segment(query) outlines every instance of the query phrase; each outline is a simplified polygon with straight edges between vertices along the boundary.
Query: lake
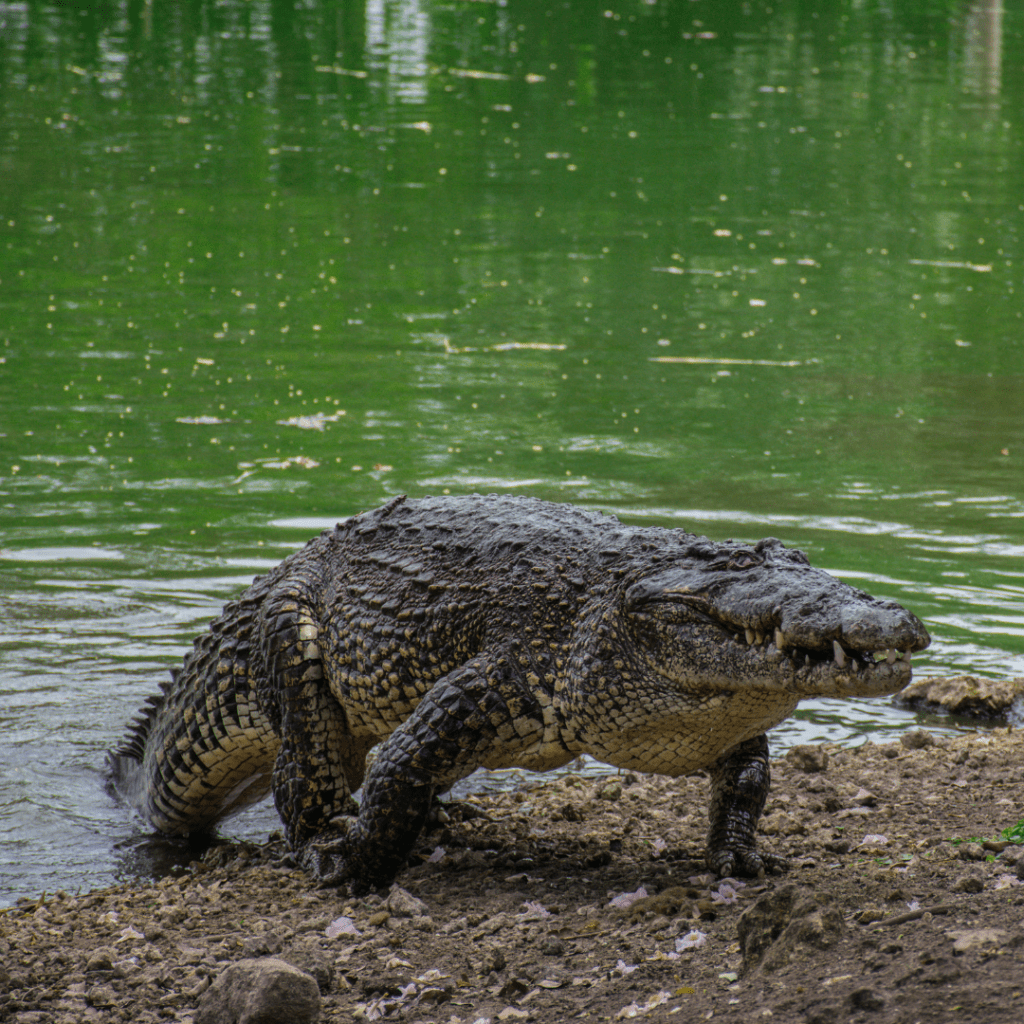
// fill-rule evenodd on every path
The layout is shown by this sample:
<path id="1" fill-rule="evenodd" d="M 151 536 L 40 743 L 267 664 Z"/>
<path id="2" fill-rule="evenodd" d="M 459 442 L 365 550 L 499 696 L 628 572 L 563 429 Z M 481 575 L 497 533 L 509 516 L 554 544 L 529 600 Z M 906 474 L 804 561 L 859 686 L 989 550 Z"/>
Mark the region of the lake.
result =
<path id="1" fill-rule="evenodd" d="M 674 526 L 716 538 L 777 536 L 844 580 L 905 604 L 925 620 L 935 642 L 914 661 L 919 674 L 1024 675 L 1024 14 L 995 0 L 891 3 L 517 2 L 202 0 L 184 6 L 125 0 L 79 6 L 0 1 L 0 903 L 44 890 L 89 888 L 154 868 L 142 828 L 104 791 L 103 757 L 133 714 L 225 601 L 322 528 L 397 494 L 514 492 L 606 510 L 630 522 Z M 917 719 L 883 701 L 817 702 L 777 730 L 773 748 L 819 738 L 851 743 L 894 735 Z M 266 806 L 233 823 L 227 834 L 264 838 L 277 818 Z"/>

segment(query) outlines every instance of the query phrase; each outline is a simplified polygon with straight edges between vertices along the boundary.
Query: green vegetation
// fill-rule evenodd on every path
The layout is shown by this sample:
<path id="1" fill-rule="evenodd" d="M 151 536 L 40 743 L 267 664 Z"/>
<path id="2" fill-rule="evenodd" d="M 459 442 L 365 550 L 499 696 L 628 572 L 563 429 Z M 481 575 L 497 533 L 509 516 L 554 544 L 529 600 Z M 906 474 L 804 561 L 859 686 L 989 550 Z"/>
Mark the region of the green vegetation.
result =
<path id="1" fill-rule="evenodd" d="M 963 837 L 952 836 L 947 841 L 954 845 L 959 845 L 965 842 L 981 844 L 988 841 L 996 842 L 1004 841 L 1019 845 L 1024 845 L 1024 819 L 1020 819 L 1017 823 L 1004 829 L 996 836 L 987 838 L 975 836 Z"/>

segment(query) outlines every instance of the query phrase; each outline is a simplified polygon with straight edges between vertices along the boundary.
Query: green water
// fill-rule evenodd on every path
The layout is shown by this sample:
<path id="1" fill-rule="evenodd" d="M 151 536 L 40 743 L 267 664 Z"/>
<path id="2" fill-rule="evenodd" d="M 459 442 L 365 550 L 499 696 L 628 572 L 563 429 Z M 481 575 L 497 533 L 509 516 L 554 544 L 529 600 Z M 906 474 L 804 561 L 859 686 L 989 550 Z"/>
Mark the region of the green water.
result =
<path id="1" fill-rule="evenodd" d="M 328 2 L 104 3 L 82 6 L 0 2 L 0 838 L 0 896 L 97 883 L 134 869 L 131 822 L 102 790 L 102 756 L 139 702 L 227 598 L 322 527 L 397 493 L 508 491 L 607 509 L 633 521 L 681 526 L 713 537 L 777 535 L 841 577 L 911 606 L 936 637 L 918 672 L 1024 675 L 1024 14 L 987 2 L 651 3 Z M 779 742 L 897 730 L 913 719 L 881 702 L 817 702 L 781 730 Z M 247 826 L 267 831 L 273 811 Z"/>

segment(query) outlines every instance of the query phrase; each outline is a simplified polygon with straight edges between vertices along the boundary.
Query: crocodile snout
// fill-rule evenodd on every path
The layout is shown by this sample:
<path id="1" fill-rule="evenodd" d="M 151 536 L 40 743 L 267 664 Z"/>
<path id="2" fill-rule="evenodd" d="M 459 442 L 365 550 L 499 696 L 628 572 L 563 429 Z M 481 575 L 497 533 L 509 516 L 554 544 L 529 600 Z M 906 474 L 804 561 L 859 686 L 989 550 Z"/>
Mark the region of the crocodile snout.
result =
<path id="1" fill-rule="evenodd" d="M 925 649 L 930 643 L 930 637 L 921 621 L 900 605 L 889 602 L 873 602 L 869 605 L 843 608 L 839 615 L 841 635 L 838 639 L 845 645 L 864 652 L 885 649 L 915 652 Z"/>

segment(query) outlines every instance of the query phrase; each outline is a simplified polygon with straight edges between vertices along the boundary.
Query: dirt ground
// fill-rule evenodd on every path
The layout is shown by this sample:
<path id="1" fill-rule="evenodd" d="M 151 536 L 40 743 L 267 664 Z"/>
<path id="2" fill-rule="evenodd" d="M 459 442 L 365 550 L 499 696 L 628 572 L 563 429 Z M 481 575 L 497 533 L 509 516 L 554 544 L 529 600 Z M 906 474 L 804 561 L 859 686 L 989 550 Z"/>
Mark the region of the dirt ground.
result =
<path id="1" fill-rule="evenodd" d="M 39 1023 L 191 1021 L 205 989 L 232 961 L 275 955 L 314 975 L 322 990 L 320 1021 L 394 1020 L 440 1024 L 586 1020 L 836 1022 L 997 1024 L 1024 1021 L 1024 889 L 1024 846 L 1005 843 L 998 834 L 1024 817 L 1024 733 L 1002 730 L 946 740 L 915 732 L 888 746 L 798 748 L 773 762 L 773 787 L 759 843 L 791 860 L 787 873 L 737 884 L 708 877 L 700 858 L 705 822 L 707 780 L 610 775 L 598 781 L 569 777 L 510 794 L 475 798 L 451 809 L 449 821 L 423 837 L 417 864 L 400 875 L 397 889 L 359 898 L 315 888 L 302 873 L 280 865 L 282 846 L 217 845 L 180 875 L 75 897 L 61 893 L 23 902 L 0 915 L 0 1022 Z"/>

